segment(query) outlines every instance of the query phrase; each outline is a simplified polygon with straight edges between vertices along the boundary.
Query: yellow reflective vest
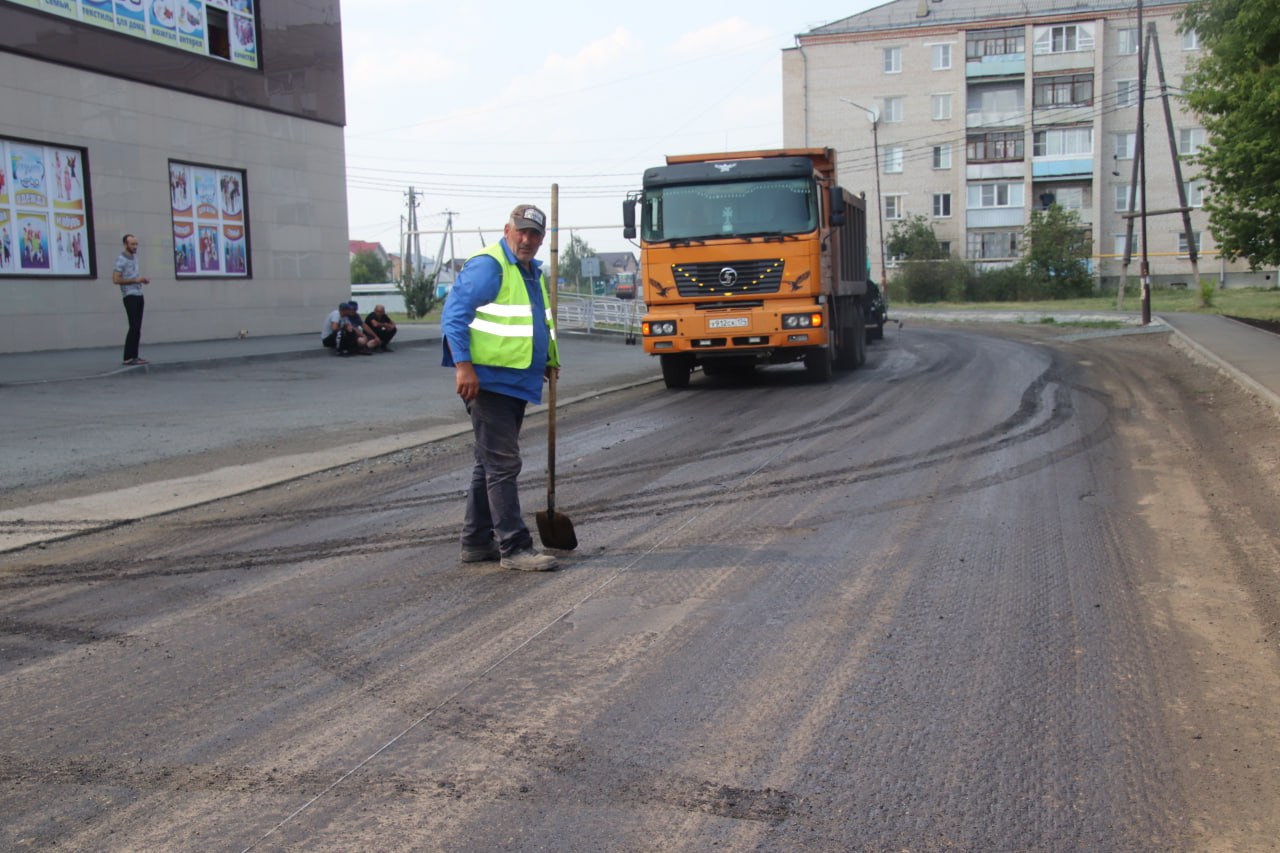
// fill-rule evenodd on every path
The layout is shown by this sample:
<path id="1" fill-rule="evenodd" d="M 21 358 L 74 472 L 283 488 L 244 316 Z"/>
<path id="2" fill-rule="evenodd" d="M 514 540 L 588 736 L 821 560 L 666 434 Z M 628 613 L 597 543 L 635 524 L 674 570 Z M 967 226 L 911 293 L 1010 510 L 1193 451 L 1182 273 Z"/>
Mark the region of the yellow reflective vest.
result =
<path id="1" fill-rule="evenodd" d="M 502 274 L 500 289 L 495 301 L 477 308 L 470 326 L 470 350 L 473 363 L 499 367 L 523 369 L 531 366 L 534 349 L 533 311 L 522 272 L 518 264 L 509 263 L 502 244 L 497 242 L 471 256 L 487 255 L 498 261 Z M 545 275 L 539 275 L 549 337 L 548 366 L 559 367 L 554 318 L 551 310 Z"/>

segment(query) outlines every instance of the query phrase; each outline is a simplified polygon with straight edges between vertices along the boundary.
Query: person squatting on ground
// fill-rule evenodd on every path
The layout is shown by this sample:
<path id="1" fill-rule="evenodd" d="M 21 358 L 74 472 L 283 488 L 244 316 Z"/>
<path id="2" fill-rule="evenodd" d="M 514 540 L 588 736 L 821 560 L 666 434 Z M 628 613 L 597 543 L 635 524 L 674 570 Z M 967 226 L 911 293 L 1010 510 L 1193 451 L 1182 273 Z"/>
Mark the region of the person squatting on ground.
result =
<path id="1" fill-rule="evenodd" d="M 380 348 L 385 352 L 392 352 L 390 344 L 397 332 L 397 327 L 394 321 L 387 315 L 384 304 L 376 304 L 373 311 L 364 318 L 364 327 L 378 339 Z"/>
<path id="2" fill-rule="evenodd" d="M 380 339 L 366 331 L 360 320 L 357 302 L 343 302 L 333 311 L 327 317 L 321 331 L 321 342 L 324 347 L 334 349 L 336 355 L 348 355 L 353 353 L 370 354 L 380 345 Z"/>
<path id="3" fill-rule="evenodd" d="M 456 391 L 466 405 L 473 424 L 475 463 L 467 499 L 461 542 L 462 562 L 499 561 L 503 568 L 521 571 L 547 571 L 558 567 L 556 558 L 536 550 L 529 530 L 521 516 L 517 480 L 522 467 L 518 438 L 528 403 L 540 403 L 543 383 L 559 371 L 559 359 L 546 279 L 536 255 L 546 231 L 546 215 L 535 206 L 522 204 L 514 208 L 500 241 L 471 256 L 457 276 L 442 311 L 443 366 L 455 368 Z"/>
<path id="4" fill-rule="evenodd" d="M 128 322 L 128 330 L 125 341 L 123 355 L 123 364 L 130 366 L 148 364 L 146 360 L 139 357 L 139 349 L 144 310 L 144 299 L 142 285 L 149 284 L 149 278 L 140 275 L 137 258 L 138 240 L 133 234 L 127 234 L 122 237 L 123 250 L 116 259 L 112 274 L 112 282 L 119 286 Z"/>

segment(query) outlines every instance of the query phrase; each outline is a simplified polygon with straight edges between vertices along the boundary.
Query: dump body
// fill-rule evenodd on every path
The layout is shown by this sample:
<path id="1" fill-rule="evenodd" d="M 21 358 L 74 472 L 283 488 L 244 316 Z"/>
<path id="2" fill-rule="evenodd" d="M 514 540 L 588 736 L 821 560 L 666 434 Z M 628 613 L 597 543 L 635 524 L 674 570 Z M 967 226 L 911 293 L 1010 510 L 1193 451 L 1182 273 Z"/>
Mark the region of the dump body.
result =
<path id="1" fill-rule="evenodd" d="M 645 171 L 642 191 L 623 208 L 629 231 L 635 215 L 632 205 L 639 201 L 640 271 L 646 310 L 641 329 L 645 352 L 660 357 L 668 386 L 681 387 L 697 365 L 710 372 L 803 360 L 815 379 L 830 379 L 832 367 L 855 368 L 865 359 L 864 300 L 867 290 L 865 203 L 837 186 L 835 152 L 827 147 L 669 156 L 666 165 Z"/>

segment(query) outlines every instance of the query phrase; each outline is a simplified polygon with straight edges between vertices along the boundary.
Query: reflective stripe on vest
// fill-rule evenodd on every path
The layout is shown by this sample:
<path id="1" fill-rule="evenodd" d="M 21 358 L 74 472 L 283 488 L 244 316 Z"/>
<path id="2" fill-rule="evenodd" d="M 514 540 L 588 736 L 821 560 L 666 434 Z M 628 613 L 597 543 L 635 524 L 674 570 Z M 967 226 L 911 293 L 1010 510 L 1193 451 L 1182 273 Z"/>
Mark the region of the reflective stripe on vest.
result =
<path id="1" fill-rule="evenodd" d="M 509 263 L 501 243 L 495 243 L 472 256 L 487 255 L 498 261 L 502 277 L 499 292 L 495 301 L 477 308 L 475 317 L 470 324 L 471 352 L 473 361 L 478 364 L 519 369 L 528 368 L 532 362 L 534 344 L 533 314 L 523 274 L 518 265 Z M 549 364 L 558 365 L 558 359 L 553 316 L 548 306 L 545 313 L 549 337 Z M 545 306 L 550 304 L 544 276 L 538 276 Z"/>

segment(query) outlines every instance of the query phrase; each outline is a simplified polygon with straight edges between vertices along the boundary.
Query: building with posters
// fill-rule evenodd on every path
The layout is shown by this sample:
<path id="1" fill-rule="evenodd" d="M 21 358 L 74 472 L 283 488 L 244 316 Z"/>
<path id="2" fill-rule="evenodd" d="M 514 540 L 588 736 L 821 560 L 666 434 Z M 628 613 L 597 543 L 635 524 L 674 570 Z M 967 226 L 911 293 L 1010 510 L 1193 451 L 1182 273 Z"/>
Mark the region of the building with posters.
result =
<path id="1" fill-rule="evenodd" d="M 1200 275 L 1224 286 L 1275 286 L 1275 269 L 1250 271 L 1245 261 L 1225 262 L 1216 250 L 1202 202 L 1209 191 L 1190 158 L 1205 140 L 1205 130 L 1177 94 L 1200 49 L 1195 32 L 1181 33 L 1177 16 L 1186 4 L 1183 0 L 1146 0 L 1141 39 L 1137 9 L 1131 0 L 1028 0 L 1008 4 L 987 0 L 896 0 L 799 35 L 783 56 L 784 142 L 787 146 L 830 146 L 838 149 L 840 183 L 881 206 L 880 217 L 869 217 L 874 277 L 881 277 L 881 224 L 887 237 L 899 223 L 924 215 L 946 250 L 980 268 L 1007 265 L 1019 255 L 1030 210 L 1055 204 L 1077 213 L 1092 242 L 1091 268 L 1100 287 L 1113 290 L 1122 280 L 1131 295 L 1139 284 L 1141 228 L 1129 229 L 1145 185 L 1149 260 L 1153 284 L 1195 284 L 1188 247 L 1197 247 Z M 1135 167 L 1139 141 L 1145 148 L 1145 184 Z M 1139 140 L 1139 91 L 1145 92 L 1144 135 Z M 1146 44 L 1146 85 L 1140 88 L 1139 54 Z M 1160 78 L 1164 79 L 1172 125 L 1167 127 Z M 1190 238 L 1180 214 L 1189 207 Z M 893 257 L 883 262 L 892 275 Z"/>
<path id="2" fill-rule="evenodd" d="M 312 332 L 332 307 L 350 294 L 343 133 L 345 115 L 339 0 L 0 0 L 0 294 L 10 321 L 0 352 L 122 345 L 126 325 L 119 289 L 111 283 L 112 269 L 126 232 L 138 236 L 140 271 L 149 278 L 142 343 L 235 337 L 241 329 L 278 334 Z"/>

